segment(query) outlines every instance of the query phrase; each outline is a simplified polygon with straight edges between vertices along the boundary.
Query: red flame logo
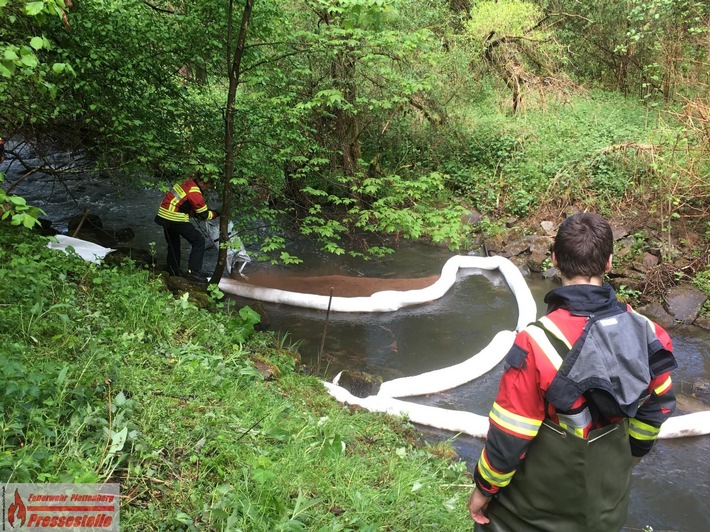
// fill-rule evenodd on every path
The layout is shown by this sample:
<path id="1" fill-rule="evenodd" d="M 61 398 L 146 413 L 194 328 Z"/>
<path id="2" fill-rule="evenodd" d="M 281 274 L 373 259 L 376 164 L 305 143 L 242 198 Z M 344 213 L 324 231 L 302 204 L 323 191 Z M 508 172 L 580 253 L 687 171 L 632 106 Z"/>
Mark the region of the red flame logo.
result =
<path id="1" fill-rule="evenodd" d="M 17 488 L 15 491 L 15 502 L 9 506 L 8 511 L 8 521 L 10 525 L 14 528 L 15 517 L 19 518 L 19 522 L 18 526 L 22 526 L 25 524 L 26 516 L 26 509 L 24 504 L 19 494 Z"/>

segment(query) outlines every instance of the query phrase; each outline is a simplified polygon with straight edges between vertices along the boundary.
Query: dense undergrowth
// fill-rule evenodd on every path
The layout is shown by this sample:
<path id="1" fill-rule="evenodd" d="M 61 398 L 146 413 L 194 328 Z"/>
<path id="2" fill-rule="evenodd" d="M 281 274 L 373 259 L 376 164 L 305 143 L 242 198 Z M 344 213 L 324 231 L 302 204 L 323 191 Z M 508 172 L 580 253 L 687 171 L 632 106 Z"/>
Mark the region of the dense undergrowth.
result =
<path id="1" fill-rule="evenodd" d="M 0 421 L 0 481 L 5 482 L 118 482 L 121 486 L 121 527 L 125 530 L 391 530 L 464 529 L 470 527 L 465 505 L 469 482 L 464 464 L 441 456 L 449 450 L 423 447 L 406 421 L 362 411 L 351 411 L 331 399 L 317 379 L 296 373 L 294 357 L 279 339 L 254 329 L 257 315 L 247 308 L 239 310 L 215 303 L 213 311 L 197 309 L 186 297 L 176 298 L 150 272 L 129 267 L 99 266 L 48 248 L 46 239 L 2 222 L 0 226 L 0 358 L 0 399 L 4 411 Z M 253 363 L 255 357 L 268 362 L 277 379 L 266 379 Z"/>
<path id="2" fill-rule="evenodd" d="M 621 94 L 592 89 L 581 89 L 569 94 L 532 99 L 525 110 L 511 115 L 499 91 L 490 86 L 491 79 L 482 79 L 471 91 L 472 99 L 452 108 L 447 121 L 435 128 L 426 123 L 403 122 L 393 127 L 372 151 L 379 150 L 378 165 L 395 167 L 401 159 L 412 163 L 407 170 L 413 174 L 439 171 L 452 195 L 451 203 L 477 211 L 481 217 L 475 229 L 483 232 L 487 240 L 517 238 L 525 234 L 544 234 L 539 222 L 547 220 L 557 224 L 573 212 L 585 210 L 601 213 L 616 227 L 624 227 L 633 241 L 629 254 L 616 256 L 616 266 L 634 268 L 647 252 L 659 258 L 659 264 L 644 273 L 633 290 L 646 302 L 662 298 L 665 291 L 675 284 L 690 282 L 710 296 L 710 139 L 707 124 L 707 103 L 703 98 L 689 99 L 682 104 L 654 105 Z M 710 314 L 710 302 L 703 313 Z"/>

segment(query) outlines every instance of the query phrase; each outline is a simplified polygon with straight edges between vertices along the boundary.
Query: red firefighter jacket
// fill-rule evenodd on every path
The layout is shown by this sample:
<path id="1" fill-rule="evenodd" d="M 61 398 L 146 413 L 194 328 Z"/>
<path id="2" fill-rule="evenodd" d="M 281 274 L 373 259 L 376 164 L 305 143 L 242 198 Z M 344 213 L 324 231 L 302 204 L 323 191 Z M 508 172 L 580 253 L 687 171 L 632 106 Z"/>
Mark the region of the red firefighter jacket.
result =
<path id="1" fill-rule="evenodd" d="M 547 294 L 548 312 L 537 324 L 530 325 L 518 333 L 513 346 L 506 356 L 506 368 L 502 376 L 497 396 L 489 416 L 490 426 L 486 442 L 474 474 L 477 488 L 490 497 L 509 484 L 545 418 L 549 419 L 581 438 L 586 438 L 589 431 L 619 421 L 625 417 L 605 418 L 588 401 L 585 395 L 579 395 L 565 412 L 558 411 L 546 398 L 546 394 L 562 363 L 558 350 L 548 341 L 551 336 L 570 349 L 582 334 L 589 317 L 619 305 L 611 286 L 574 285 L 558 288 Z M 639 457 L 649 452 L 658 435 L 661 425 L 675 410 L 675 400 L 669 371 L 664 371 L 651 379 L 645 396 L 634 416 L 629 418 L 629 441 L 632 455 Z M 672 343 L 668 334 L 658 325 L 648 320 L 650 327 L 663 350 L 672 351 Z"/>
<path id="2" fill-rule="evenodd" d="M 157 216 L 162 219 L 175 222 L 189 222 L 190 216 L 195 217 L 205 220 L 210 220 L 216 217 L 216 213 L 208 209 L 201 190 L 194 180 L 188 179 L 184 183 L 175 185 L 165 196 L 162 201 L 158 211 Z"/>

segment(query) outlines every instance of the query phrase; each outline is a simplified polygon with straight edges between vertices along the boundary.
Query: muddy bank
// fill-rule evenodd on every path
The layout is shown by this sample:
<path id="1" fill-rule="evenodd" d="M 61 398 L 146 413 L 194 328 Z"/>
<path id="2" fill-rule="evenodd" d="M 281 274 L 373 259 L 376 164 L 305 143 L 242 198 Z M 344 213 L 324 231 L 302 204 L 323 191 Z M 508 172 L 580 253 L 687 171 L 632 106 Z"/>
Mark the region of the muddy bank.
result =
<path id="1" fill-rule="evenodd" d="M 666 328 L 691 324 L 710 330 L 710 317 L 702 313 L 709 296 L 692 284 L 694 276 L 706 268 L 710 260 L 710 246 L 700 234 L 690 229 L 664 243 L 658 231 L 643 225 L 633 225 L 611 220 L 615 243 L 613 267 L 607 278 L 619 297 L 627 301 Z M 481 247 L 490 255 L 499 255 L 509 258 L 527 275 L 536 275 L 551 279 L 558 278 L 558 273 L 551 263 L 551 249 L 560 221 L 546 220 L 510 221 L 506 231 L 493 238 L 481 239 Z"/>

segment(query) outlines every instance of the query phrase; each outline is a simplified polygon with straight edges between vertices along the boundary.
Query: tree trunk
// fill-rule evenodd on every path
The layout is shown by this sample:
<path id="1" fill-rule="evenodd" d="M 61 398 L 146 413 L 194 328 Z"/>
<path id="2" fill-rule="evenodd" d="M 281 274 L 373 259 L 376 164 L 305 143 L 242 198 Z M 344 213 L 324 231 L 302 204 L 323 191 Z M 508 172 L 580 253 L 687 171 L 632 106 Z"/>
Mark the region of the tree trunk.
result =
<path id="1" fill-rule="evenodd" d="M 241 62 L 244 54 L 247 32 L 253 7 L 254 0 L 245 0 L 240 27 L 235 48 L 229 68 L 229 85 L 225 113 L 225 169 L 222 181 L 222 215 L 220 219 L 220 243 L 227 242 L 228 236 L 227 230 L 233 198 L 233 194 L 231 182 L 234 172 L 236 153 L 234 138 L 234 105 L 238 88 L 240 82 Z M 216 266 L 210 282 L 217 285 L 222 278 L 226 265 L 227 249 L 220 247 Z M 229 19 L 228 46 L 231 46 L 231 24 L 234 9 L 233 0 L 231 0 L 229 6 Z"/>
<path id="2" fill-rule="evenodd" d="M 488 43 L 484 52 L 484 56 L 489 65 L 500 75 L 512 93 L 512 112 L 516 113 L 522 100 L 522 86 L 524 81 L 517 71 L 515 60 L 506 53 L 504 46 L 507 41 L 505 37 L 497 38 L 493 38 L 494 33 L 491 33 L 487 39 Z M 498 54 L 495 53 L 498 49 Z"/>
<path id="3" fill-rule="evenodd" d="M 334 112 L 336 119 L 335 131 L 342 156 L 342 167 L 345 176 L 354 176 L 358 169 L 360 155 L 359 134 L 359 127 L 356 116 L 350 109 L 343 109 L 339 107 Z M 341 89 L 344 98 L 351 106 L 355 105 L 357 92 L 354 80 L 355 60 L 346 52 L 342 52 L 332 64 L 333 75 L 336 85 Z"/>

